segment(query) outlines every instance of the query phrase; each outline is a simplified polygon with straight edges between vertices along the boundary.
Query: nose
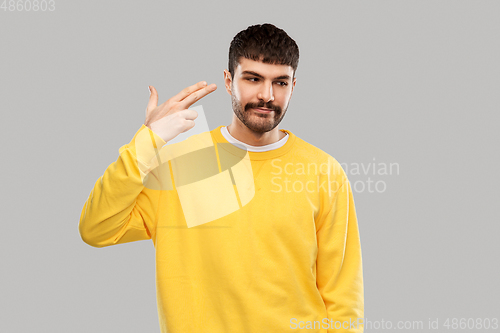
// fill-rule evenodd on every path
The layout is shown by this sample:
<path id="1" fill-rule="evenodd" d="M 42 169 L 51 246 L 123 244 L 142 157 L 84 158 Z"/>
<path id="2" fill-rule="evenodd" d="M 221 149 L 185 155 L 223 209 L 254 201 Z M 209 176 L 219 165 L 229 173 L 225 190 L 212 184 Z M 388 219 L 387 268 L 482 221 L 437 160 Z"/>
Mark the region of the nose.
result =
<path id="1" fill-rule="evenodd" d="M 258 94 L 258 99 L 262 100 L 267 103 L 267 102 L 274 101 L 274 96 L 272 86 L 272 84 L 268 83 L 264 83 L 261 88 Z"/>

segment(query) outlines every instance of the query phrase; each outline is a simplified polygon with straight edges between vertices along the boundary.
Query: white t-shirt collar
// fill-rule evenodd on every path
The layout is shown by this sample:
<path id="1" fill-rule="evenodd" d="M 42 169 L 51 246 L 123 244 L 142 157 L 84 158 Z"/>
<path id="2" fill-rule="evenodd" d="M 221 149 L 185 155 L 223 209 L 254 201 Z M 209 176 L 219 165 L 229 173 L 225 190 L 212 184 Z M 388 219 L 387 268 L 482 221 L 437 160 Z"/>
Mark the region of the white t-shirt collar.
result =
<path id="1" fill-rule="evenodd" d="M 221 128 L 221 133 L 228 142 L 234 144 L 243 145 L 248 151 L 255 152 L 263 152 L 273 150 L 281 147 L 287 142 L 289 135 L 285 132 L 286 135 L 281 139 L 277 142 L 262 146 L 252 146 L 242 142 L 234 138 L 228 131 L 225 125 Z"/>

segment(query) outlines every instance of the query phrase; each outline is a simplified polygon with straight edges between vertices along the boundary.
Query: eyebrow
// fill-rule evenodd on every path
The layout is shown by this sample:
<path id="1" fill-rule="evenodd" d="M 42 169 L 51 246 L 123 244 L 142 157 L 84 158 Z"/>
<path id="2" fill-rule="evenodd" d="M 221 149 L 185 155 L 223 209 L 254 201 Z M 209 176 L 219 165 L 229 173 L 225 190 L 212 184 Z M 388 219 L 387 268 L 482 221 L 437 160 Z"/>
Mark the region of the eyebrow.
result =
<path id="1" fill-rule="evenodd" d="M 264 79 L 265 78 L 261 75 L 255 72 L 251 71 L 244 71 L 240 74 L 245 75 L 243 74 L 253 75 L 260 78 Z M 274 80 L 288 80 L 292 78 L 288 75 L 283 75 L 281 76 L 275 77 Z"/>

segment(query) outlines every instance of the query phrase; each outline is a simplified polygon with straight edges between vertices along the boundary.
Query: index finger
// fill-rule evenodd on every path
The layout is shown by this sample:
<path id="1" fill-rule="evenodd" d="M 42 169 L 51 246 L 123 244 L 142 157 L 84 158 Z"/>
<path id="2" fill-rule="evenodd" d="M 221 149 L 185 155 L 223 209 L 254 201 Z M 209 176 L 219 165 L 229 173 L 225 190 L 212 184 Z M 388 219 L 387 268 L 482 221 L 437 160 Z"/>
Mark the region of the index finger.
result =
<path id="1" fill-rule="evenodd" d="M 178 104 L 180 109 L 186 109 L 188 108 L 197 101 L 205 96 L 210 93 L 216 90 L 217 86 L 215 84 L 211 84 L 211 85 L 205 87 L 192 93 Z"/>
<path id="2" fill-rule="evenodd" d="M 185 88 L 180 92 L 172 98 L 173 101 L 178 102 L 182 101 L 184 99 L 194 92 L 199 90 L 206 86 L 208 84 L 204 81 L 201 81 L 191 86 Z"/>

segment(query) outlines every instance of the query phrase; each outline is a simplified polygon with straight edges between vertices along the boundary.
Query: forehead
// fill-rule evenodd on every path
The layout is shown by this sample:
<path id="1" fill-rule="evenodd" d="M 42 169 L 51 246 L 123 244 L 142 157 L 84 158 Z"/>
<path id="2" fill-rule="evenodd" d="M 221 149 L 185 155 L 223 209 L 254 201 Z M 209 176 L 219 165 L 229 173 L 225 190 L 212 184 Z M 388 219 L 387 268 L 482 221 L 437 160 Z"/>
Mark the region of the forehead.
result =
<path id="1" fill-rule="evenodd" d="M 287 65 L 269 64 L 241 57 L 239 60 L 239 63 L 235 70 L 235 75 L 242 75 L 243 72 L 248 71 L 257 73 L 266 78 L 273 78 L 287 75 L 291 77 L 293 76 L 293 69 L 291 66 Z"/>

